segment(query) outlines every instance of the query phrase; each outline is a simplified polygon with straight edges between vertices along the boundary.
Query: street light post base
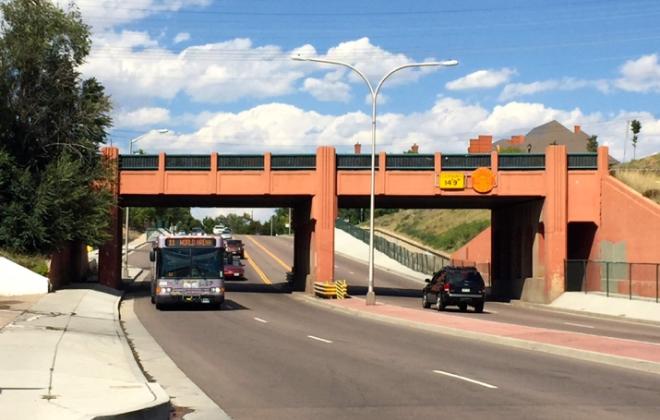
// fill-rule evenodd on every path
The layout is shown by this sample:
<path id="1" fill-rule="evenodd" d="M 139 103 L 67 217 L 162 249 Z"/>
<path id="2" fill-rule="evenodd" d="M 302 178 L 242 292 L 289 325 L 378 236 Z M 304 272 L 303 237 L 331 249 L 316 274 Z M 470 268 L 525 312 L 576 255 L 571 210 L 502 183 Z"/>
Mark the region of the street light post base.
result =
<path id="1" fill-rule="evenodd" d="M 366 305 L 375 305 L 376 303 L 376 297 L 374 292 L 372 291 L 368 291 L 366 297 Z"/>

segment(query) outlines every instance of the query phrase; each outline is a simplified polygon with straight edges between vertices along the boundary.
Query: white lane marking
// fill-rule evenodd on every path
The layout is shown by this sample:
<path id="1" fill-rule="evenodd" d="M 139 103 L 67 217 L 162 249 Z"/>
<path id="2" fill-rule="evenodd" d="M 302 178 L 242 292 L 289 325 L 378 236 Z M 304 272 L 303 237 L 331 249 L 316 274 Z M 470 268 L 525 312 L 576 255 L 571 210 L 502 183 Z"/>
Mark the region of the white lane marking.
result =
<path id="1" fill-rule="evenodd" d="M 564 322 L 564 325 L 566 325 L 578 327 L 592 329 L 596 328 L 593 326 L 588 325 L 584 324 L 574 323 L 568 322 Z"/>
<path id="2" fill-rule="evenodd" d="M 439 370 L 433 370 L 433 372 L 439 374 L 458 379 L 468 382 L 476 384 L 490 389 L 496 389 L 499 387 L 487 383 L 472 379 L 454 374 L 447 372 Z"/>
<path id="3" fill-rule="evenodd" d="M 311 339 L 326 343 L 329 344 L 333 342 L 330 340 L 325 339 L 311 335 L 306 336 Z"/>
<path id="4" fill-rule="evenodd" d="M 254 317 L 253 319 L 259 322 L 264 323 L 268 323 L 268 321 L 258 317 Z"/>

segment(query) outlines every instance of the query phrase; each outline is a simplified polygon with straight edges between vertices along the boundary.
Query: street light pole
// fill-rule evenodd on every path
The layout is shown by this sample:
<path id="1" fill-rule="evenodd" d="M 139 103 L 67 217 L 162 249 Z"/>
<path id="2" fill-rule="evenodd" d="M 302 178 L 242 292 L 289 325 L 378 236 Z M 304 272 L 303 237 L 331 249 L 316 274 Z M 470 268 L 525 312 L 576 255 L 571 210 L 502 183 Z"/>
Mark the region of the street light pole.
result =
<path id="1" fill-rule="evenodd" d="M 412 63 L 399 66 L 393 69 L 383 76 L 377 85 L 375 89 L 365 75 L 355 67 L 348 63 L 339 61 L 295 56 L 290 58 L 297 61 L 307 61 L 328 64 L 338 65 L 348 68 L 360 76 L 360 77 L 366 84 L 370 91 L 372 103 L 372 132 L 370 182 L 370 209 L 369 240 L 369 260 L 368 283 L 368 290 L 366 298 L 366 305 L 375 305 L 374 278 L 374 220 L 375 198 L 375 164 L 376 130 L 377 102 L 378 95 L 383 84 L 391 75 L 403 69 L 415 67 L 457 66 L 458 60 L 448 60 L 437 62 Z"/>
<path id="2" fill-rule="evenodd" d="M 128 262 L 129 228 L 129 208 L 127 205 L 125 208 L 125 242 L 123 272 L 122 278 L 129 278 L 128 267 Z M 148 134 L 152 132 L 152 131 L 141 135 L 129 141 L 129 155 L 133 155 L 133 144 Z M 164 134 L 169 132 L 169 129 L 160 129 L 156 130 L 152 130 L 159 134 Z"/>

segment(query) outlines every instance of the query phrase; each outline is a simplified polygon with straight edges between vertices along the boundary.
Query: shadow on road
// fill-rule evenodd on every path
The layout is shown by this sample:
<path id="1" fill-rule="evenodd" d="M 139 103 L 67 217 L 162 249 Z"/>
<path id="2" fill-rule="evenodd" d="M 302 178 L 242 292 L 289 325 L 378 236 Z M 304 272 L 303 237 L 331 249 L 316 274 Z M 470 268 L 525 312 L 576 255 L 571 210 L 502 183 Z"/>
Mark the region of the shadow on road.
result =
<path id="1" fill-rule="evenodd" d="M 243 283 L 225 282 L 225 287 L 227 292 L 242 293 L 291 293 L 291 288 L 289 284 L 285 282 L 284 283 L 266 284 Z"/>
<path id="2" fill-rule="evenodd" d="M 409 297 L 417 297 L 421 298 L 421 289 L 396 288 L 380 287 L 375 287 L 374 291 L 376 295 L 388 296 Z M 349 286 L 348 291 L 350 295 L 359 296 L 366 295 L 368 288 L 365 286 Z"/>

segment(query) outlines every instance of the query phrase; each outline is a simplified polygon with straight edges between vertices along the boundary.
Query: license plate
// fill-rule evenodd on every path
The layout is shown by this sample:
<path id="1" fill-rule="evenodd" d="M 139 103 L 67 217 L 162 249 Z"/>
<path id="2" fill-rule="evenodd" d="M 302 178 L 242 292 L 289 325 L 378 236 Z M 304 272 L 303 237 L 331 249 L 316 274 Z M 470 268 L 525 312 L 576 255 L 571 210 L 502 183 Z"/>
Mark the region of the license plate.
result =
<path id="1" fill-rule="evenodd" d="M 240 275 L 240 273 L 234 273 L 235 278 L 236 277 L 239 277 Z"/>
<path id="2" fill-rule="evenodd" d="M 460 290 L 464 293 L 468 293 L 472 290 L 469 288 L 463 288 Z"/>
<path id="3" fill-rule="evenodd" d="M 207 298 L 202 298 L 201 302 L 204 303 L 210 303 L 210 300 Z"/>

